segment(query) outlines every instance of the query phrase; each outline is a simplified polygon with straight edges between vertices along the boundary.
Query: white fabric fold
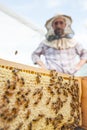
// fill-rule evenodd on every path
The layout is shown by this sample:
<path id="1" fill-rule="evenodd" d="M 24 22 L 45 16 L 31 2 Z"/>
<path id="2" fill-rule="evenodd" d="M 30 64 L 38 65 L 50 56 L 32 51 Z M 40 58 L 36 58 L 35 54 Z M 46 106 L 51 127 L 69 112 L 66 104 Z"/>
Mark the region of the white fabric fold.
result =
<path id="1" fill-rule="evenodd" d="M 77 42 L 76 43 L 75 39 L 63 38 L 60 39 L 51 41 L 51 42 L 47 40 L 45 40 L 43 41 L 45 45 L 49 46 L 53 48 L 60 49 L 66 49 L 71 48 L 76 46 Z"/>

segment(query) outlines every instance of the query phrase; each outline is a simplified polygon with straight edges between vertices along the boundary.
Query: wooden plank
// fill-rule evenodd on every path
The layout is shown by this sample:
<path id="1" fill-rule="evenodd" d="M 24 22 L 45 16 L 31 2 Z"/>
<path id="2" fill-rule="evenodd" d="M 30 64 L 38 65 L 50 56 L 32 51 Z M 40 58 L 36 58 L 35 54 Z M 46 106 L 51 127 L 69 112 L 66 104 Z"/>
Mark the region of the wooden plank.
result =
<path id="1" fill-rule="evenodd" d="M 84 129 L 85 127 L 85 130 L 87 130 L 87 77 L 82 77 L 82 107 L 81 105 L 82 109 L 82 125 Z"/>

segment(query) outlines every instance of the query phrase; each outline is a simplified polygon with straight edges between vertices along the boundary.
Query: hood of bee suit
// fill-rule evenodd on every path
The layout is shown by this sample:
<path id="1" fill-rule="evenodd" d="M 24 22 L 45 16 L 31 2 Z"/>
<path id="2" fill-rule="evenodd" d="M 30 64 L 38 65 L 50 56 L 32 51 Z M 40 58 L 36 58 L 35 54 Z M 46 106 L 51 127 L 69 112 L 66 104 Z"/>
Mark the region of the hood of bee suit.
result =
<path id="1" fill-rule="evenodd" d="M 72 38 L 74 34 L 73 30 L 71 29 L 72 19 L 70 16 L 64 15 L 57 15 L 53 17 L 46 21 L 45 26 L 47 30 L 46 39 L 49 41 L 56 40 L 54 39 L 58 39 L 61 37 L 55 36 L 54 30 L 52 26 L 53 21 L 58 18 L 61 18 L 65 19 L 66 22 L 66 26 L 64 30 L 65 38 Z"/>

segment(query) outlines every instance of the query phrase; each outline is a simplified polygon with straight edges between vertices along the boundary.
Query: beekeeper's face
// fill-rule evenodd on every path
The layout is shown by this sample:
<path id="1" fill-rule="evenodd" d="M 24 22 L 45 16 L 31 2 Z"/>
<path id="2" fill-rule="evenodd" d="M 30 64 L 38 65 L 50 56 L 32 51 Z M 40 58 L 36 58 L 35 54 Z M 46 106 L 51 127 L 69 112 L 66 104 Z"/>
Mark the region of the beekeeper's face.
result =
<path id="1" fill-rule="evenodd" d="M 54 28 L 54 33 L 59 36 L 60 36 L 64 35 L 64 30 L 66 26 L 66 22 L 64 18 L 58 17 L 60 18 L 55 19 L 52 24 L 53 30 Z"/>

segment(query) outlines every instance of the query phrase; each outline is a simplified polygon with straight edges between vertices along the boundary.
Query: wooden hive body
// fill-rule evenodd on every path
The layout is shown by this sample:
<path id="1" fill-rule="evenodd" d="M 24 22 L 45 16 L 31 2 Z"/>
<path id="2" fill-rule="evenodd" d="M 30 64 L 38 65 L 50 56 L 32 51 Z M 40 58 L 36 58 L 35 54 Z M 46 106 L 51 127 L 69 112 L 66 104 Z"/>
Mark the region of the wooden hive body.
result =
<path id="1" fill-rule="evenodd" d="M 28 66 L 7 61 L 1 59 L 0 62 L 0 129 L 7 130 L 73 130 L 75 126 L 80 126 L 82 125 L 81 106 L 81 94 L 82 96 L 81 89 L 81 78 L 63 74 L 59 73 L 57 73 L 54 71 L 46 71 L 41 69 Z"/>
<path id="2" fill-rule="evenodd" d="M 87 130 L 87 77 L 82 77 L 82 102 L 81 100 L 82 104 L 82 125 L 85 130 Z"/>

